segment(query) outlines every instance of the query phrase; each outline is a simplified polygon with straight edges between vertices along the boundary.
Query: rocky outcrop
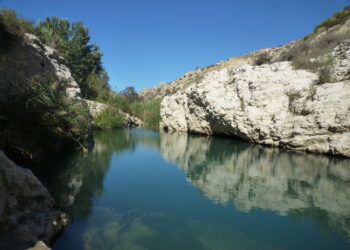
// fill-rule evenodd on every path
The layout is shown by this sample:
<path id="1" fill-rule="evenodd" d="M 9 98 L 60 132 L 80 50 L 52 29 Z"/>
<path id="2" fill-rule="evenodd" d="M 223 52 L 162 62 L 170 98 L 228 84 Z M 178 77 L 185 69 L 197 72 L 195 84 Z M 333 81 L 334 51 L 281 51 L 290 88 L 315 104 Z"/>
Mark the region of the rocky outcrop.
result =
<path id="1" fill-rule="evenodd" d="M 124 126 L 129 127 L 142 127 L 143 125 L 143 121 L 136 117 L 124 112 L 120 111 L 120 112 L 124 119 Z"/>
<path id="2" fill-rule="evenodd" d="M 71 100 L 81 100 L 82 98 L 81 90 L 79 86 L 73 77 L 69 69 L 65 64 L 64 59 L 58 55 L 57 51 L 49 47 L 44 44 L 34 35 L 26 33 L 24 38 L 25 44 L 22 46 L 25 46 L 25 52 L 20 55 L 25 58 L 26 62 L 30 65 L 30 73 L 33 75 L 50 75 L 54 74 L 56 79 L 58 83 L 65 91 L 67 98 Z"/>
<path id="3" fill-rule="evenodd" d="M 49 243 L 52 238 L 66 226 L 67 222 L 66 215 L 55 209 L 55 202 L 47 190 L 29 169 L 25 169 L 18 166 L 6 157 L 7 156 L 0 150 L 0 225 L 1 231 L 7 232 L 4 237 L 2 234 L 2 238 L 8 238 L 8 240 L 1 239 L 3 243 L 16 239 L 16 247 L 24 249 L 35 244 L 39 240 Z M 6 246 L 1 246 L 0 242 L 0 249 L 6 249 Z"/>
<path id="4" fill-rule="evenodd" d="M 289 43 L 275 48 L 269 48 L 261 49 L 245 55 L 228 59 L 212 65 L 201 68 L 197 68 L 193 71 L 185 73 L 184 75 L 173 81 L 169 83 L 161 82 L 159 85 L 152 88 L 143 88 L 139 94 L 141 98 L 146 100 L 160 98 L 171 95 L 180 91 L 183 91 L 190 86 L 201 81 L 205 75 L 213 71 L 217 71 L 226 68 L 231 67 L 235 67 L 247 64 L 254 65 L 258 58 L 266 58 L 270 61 L 278 61 L 280 56 L 286 51 L 293 47 L 298 41 L 293 41 Z"/>
<path id="5" fill-rule="evenodd" d="M 86 100 L 86 102 L 88 106 L 90 112 L 93 118 L 97 117 L 100 113 L 107 109 L 109 107 L 106 104 L 90 100 Z"/>
<path id="6" fill-rule="evenodd" d="M 316 74 L 303 70 L 295 70 L 289 62 L 279 62 L 257 66 L 245 64 L 239 66 L 229 67 L 207 73 L 199 82 L 191 85 L 184 90 L 163 98 L 161 105 L 161 128 L 170 131 L 185 131 L 209 135 L 214 134 L 220 134 L 239 137 L 252 142 L 298 150 L 305 150 L 310 152 L 325 153 L 350 157 L 350 98 L 349 61 L 348 57 L 349 41 L 345 41 L 333 50 L 336 62 L 343 66 L 341 70 L 335 71 L 338 82 L 320 84 Z"/>

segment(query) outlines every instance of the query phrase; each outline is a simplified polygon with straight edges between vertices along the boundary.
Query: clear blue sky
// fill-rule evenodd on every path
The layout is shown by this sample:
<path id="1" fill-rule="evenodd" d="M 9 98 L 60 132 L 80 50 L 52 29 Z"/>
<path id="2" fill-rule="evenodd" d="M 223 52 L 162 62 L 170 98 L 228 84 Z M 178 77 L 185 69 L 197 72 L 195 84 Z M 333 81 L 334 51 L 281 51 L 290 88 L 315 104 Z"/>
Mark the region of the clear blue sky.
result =
<path id="1" fill-rule="evenodd" d="M 314 26 L 345 6 L 350 4 L 350 0 L 243 0 L 239 1 L 229 0 L 58 0 L 1 0 L 0 5 L 14 9 L 24 17 L 34 20 L 43 19 L 47 16 L 56 16 L 82 22 L 89 28 L 93 42 L 99 45 L 104 55 L 104 65 L 111 78 L 110 84 L 119 90 L 131 85 L 135 86 L 138 91 L 142 88 L 155 86 L 161 81 L 170 81 L 195 68 L 208 65 L 261 48 L 276 46 L 302 37 L 313 30 Z"/>

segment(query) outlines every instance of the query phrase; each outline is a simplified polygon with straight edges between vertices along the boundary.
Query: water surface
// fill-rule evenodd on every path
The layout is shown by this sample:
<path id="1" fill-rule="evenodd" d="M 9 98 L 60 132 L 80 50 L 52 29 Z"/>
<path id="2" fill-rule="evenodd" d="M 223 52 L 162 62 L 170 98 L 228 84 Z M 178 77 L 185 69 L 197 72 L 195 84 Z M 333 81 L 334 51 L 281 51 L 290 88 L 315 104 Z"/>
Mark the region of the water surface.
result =
<path id="1" fill-rule="evenodd" d="M 280 150 L 275 148 L 267 148 L 232 139 L 160 133 L 136 129 L 95 133 L 95 146 L 92 152 L 85 154 L 79 154 L 57 160 L 51 160 L 49 171 L 39 173 L 39 176 L 56 199 L 61 209 L 68 213 L 72 222 L 54 244 L 53 249 L 75 250 L 110 249 L 163 249 L 273 249 L 350 249 L 350 160 Z"/>

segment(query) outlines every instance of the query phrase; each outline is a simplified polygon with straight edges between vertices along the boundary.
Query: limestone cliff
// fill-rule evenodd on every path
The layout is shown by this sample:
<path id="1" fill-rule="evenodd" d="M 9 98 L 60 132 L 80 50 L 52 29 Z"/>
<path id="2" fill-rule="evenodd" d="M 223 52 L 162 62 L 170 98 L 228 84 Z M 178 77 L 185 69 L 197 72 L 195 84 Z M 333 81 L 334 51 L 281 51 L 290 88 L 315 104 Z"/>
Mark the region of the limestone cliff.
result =
<path id="1" fill-rule="evenodd" d="M 165 96 L 161 104 L 161 129 L 168 131 L 183 131 L 210 135 L 219 134 L 241 138 L 256 143 L 312 152 L 339 155 L 350 157 L 350 40 L 345 38 L 350 38 L 350 20 L 322 32 L 318 30 L 309 37 L 272 49 L 266 49 L 244 56 L 231 59 L 208 68 L 199 69 L 186 75 L 167 86 L 169 94 Z M 321 48 L 327 39 L 331 39 L 326 51 Z M 194 76 L 188 81 L 182 80 Z"/>

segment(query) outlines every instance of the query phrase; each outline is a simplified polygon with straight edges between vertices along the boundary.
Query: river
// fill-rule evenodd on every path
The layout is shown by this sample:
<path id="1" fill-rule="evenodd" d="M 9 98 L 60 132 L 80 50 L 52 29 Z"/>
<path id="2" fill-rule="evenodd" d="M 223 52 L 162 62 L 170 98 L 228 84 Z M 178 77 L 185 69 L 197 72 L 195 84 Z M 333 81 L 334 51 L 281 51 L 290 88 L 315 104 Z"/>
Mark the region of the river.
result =
<path id="1" fill-rule="evenodd" d="M 95 133 L 95 146 L 90 153 L 71 155 L 52 160 L 47 167 L 36 173 L 55 198 L 61 210 L 68 213 L 71 223 L 53 245 L 53 250 L 132 249 L 168 249 L 216 249 L 220 250 L 231 249 L 350 249 L 350 160 L 298 152 L 292 152 L 275 148 L 268 148 L 229 138 L 197 136 L 193 135 L 160 133 L 138 129 L 120 130 Z"/>

